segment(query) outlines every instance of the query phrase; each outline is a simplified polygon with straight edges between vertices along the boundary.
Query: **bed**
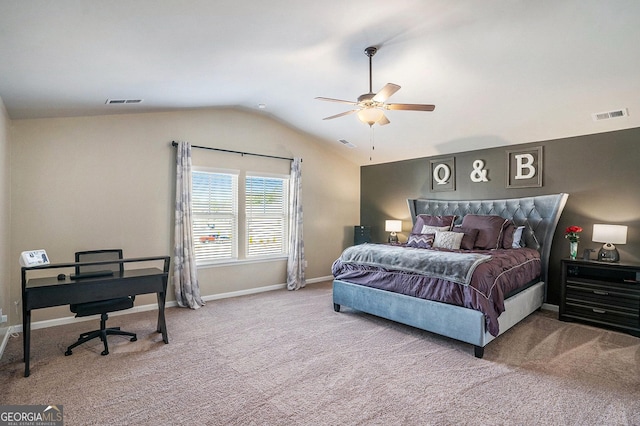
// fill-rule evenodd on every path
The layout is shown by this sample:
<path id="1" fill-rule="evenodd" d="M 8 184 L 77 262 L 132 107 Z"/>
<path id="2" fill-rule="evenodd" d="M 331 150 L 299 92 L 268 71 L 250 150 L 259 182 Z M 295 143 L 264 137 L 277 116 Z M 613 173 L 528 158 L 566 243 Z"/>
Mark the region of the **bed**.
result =
<path id="1" fill-rule="evenodd" d="M 512 199 L 451 201 L 416 199 L 408 200 L 413 226 L 407 245 L 365 244 L 347 248 L 333 264 L 333 306 L 337 313 L 343 306 L 472 344 L 475 356 L 482 359 L 487 344 L 542 306 L 545 299 L 552 239 L 569 194 L 556 194 Z M 463 233 L 462 237 L 454 236 L 453 246 L 448 245 L 454 232 Z M 497 223 L 501 223 L 500 234 L 496 239 Z M 441 244 L 433 244 L 436 234 Z M 490 269 L 494 275 L 485 276 Z"/>

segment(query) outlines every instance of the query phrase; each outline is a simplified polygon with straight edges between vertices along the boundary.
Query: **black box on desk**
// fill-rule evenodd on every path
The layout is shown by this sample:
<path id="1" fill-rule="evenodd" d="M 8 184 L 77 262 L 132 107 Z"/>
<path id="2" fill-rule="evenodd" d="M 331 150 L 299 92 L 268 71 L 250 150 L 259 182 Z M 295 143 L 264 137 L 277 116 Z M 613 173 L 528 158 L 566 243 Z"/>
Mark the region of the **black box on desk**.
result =
<path id="1" fill-rule="evenodd" d="M 357 245 L 371 242 L 371 226 L 366 226 L 359 225 L 354 227 L 354 245 Z"/>

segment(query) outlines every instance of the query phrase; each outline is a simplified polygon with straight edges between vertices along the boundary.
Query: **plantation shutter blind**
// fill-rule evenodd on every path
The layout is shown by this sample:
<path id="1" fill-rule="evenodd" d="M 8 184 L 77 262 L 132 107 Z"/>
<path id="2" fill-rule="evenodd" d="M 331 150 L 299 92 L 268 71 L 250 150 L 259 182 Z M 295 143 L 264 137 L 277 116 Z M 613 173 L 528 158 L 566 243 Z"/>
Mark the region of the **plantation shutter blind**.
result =
<path id="1" fill-rule="evenodd" d="M 288 235 L 288 178 L 263 176 L 248 174 L 245 181 L 245 204 L 247 237 L 246 254 L 247 258 L 260 256 L 283 255 L 287 253 Z"/>
<path id="2" fill-rule="evenodd" d="M 192 177 L 192 202 L 194 237 L 194 248 L 198 265 L 223 260 L 237 259 L 237 187 L 238 177 L 237 173 L 194 171 Z"/>

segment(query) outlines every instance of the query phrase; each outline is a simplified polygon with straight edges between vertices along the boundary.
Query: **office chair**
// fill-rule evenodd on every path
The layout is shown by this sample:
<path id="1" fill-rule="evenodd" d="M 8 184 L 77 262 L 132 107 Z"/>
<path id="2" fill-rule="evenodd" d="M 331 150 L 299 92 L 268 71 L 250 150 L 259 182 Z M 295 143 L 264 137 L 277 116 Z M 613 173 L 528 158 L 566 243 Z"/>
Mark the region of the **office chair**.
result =
<path id="1" fill-rule="evenodd" d="M 89 332 L 82 333 L 76 342 L 69 346 L 64 354 L 67 356 L 72 354 L 72 349 L 88 341 L 99 337 L 102 341 L 104 345 L 104 350 L 100 355 L 108 355 L 108 350 L 107 335 L 117 335 L 130 336 L 132 342 L 137 340 L 136 334 L 131 332 L 121 331 L 120 327 L 106 328 L 106 322 L 108 318 L 108 313 L 133 308 L 135 296 L 129 296 L 117 298 L 69 305 L 71 312 L 76 313 L 76 317 L 82 317 L 101 314 L 100 329 Z M 75 252 L 75 262 L 85 262 L 115 260 L 124 258 L 122 249 L 110 249 L 108 250 L 98 250 Z M 90 273 L 98 271 L 110 270 L 117 274 L 121 274 L 124 270 L 123 263 L 108 264 L 77 266 L 75 271 L 76 275 Z"/>

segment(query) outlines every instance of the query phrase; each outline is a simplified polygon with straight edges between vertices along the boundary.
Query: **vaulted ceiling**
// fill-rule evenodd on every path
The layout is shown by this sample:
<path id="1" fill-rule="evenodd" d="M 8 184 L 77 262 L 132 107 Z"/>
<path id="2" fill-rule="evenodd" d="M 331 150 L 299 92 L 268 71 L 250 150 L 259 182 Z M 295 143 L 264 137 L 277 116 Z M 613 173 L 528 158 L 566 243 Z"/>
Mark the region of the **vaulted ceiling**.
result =
<path id="1" fill-rule="evenodd" d="M 205 107 L 237 107 L 265 114 L 316 137 L 361 165 L 623 129 L 640 126 L 640 29 L 640 2 L 636 0 L 565 0 L 543 1 L 515 0 L 333 0 L 313 1 L 291 0 L 133 0 L 28 0 L 0 0 L 0 95 L 11 119 L 109 114 Z M 369 128 L 352 114 L 329 121 L 322 118 L 352 109 L 350 105 L 315 100 L 317 96 L 354 100 L 369 89 L 369 64 L 363 50 L 370 45 L 379 49 L 373 60 L 373 92 L 390 82 L 403 86 L 389 102 L 436 104 L 434 112 L 386 111 L 390 124 Z M 591 114 L 622 109 L 629 115 L 595 122 Z M 107 99 L 143 99 L 142 103 L 106 104 Z M 357 148 L 344 147 L 338 140 L 347 140 Z"/>

